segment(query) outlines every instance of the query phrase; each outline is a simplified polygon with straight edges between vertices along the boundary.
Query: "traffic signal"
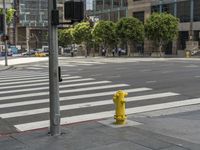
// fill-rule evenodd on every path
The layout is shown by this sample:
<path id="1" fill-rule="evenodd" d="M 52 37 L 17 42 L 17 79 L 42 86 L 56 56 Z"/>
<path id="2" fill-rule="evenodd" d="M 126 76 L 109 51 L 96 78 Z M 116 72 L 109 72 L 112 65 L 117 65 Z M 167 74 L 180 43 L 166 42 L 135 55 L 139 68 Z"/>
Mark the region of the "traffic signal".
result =
<path id="1" fill-rule="evenodd" d="M 3 33 L 4 31 L 4 18 L 3 14 L 0 14 L 0 33 Z"/>
<path id="2" fill-rule="evenodd" d="M 1 37 L 1 41 L 4 42 L 9 40 L 9 36 L 7 35 L 2 35 Z"/>
<path id="3" fill-rule="evenodd" d="M 83 1 L 78 1 L 80 2 L 74 1 L 66 1 L 65 4 L 65 19 L 67 20 L 71 20 L 73 22 L 79 22 L 83 20 L 84 18 L 84 5 Z"/>

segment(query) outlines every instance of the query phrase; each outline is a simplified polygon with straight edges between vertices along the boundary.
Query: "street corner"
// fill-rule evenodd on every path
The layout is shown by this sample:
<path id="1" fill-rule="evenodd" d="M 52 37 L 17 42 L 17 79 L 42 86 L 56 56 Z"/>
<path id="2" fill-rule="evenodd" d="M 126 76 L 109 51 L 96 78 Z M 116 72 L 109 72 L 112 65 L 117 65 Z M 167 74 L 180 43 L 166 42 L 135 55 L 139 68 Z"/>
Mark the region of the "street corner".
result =
<path id="1" fill-rule="evenodd" d="M 0 119 L 0 138 L 4 136 L 9 135 L 9 134 L 18 132 L 16 128 L 8 123 L 7 121 L 1 118 Z"/>
<path id="2" fill-rule="evenodd" d="M 0 71 L 4 71 L 9 70 L 15 67 L 13 66 L 4 66 L 0 65 Z"/>

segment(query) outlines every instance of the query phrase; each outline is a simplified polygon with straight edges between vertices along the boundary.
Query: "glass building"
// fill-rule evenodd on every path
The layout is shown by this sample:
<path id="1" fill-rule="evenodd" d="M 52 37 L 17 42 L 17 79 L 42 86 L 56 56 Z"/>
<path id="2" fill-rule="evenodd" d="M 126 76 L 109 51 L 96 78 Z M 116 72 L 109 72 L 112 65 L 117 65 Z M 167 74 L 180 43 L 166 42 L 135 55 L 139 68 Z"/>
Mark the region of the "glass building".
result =
<path id="1" fill-rule="evenodd" d="M 93 0 L 93 10 L 91 15 L 95 16 L 96 17 L 101 20 L 109 20 L 116 21 L 120 18 L 122 17 L 126 17 L 127 15 L 128 10 L 127 9 L 128 5 L 128 1 L 126 0 Z"/>
<path id="2" fill-rule="evenodd" d="M 48 34 L 48 0 L 14 0 L 14 7 L 17 11 L 16 12 L 15 23 L 16 21 L 16 42 L 18 45 L 22 45 L 23 50 L 24 49 L 33 49 L 42 48 L 42 46 L 44 46 L 48 44 L 48 38 L 47 40 Z M 59 9 L 60 13 L 59 12 L 60 21 L 63 22 L 64 18 L 63 11 L 64 13 L 64 0 L 57 0 L 57 8 Z"/>

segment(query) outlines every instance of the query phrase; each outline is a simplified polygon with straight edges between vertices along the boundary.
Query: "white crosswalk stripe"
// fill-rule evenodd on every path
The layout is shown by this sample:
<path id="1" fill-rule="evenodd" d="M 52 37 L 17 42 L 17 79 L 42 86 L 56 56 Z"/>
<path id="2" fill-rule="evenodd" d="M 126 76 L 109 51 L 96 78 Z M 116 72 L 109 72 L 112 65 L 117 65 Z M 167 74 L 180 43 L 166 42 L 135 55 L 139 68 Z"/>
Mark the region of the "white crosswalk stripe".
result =
<path id="1" fill-rule="evenodd" d="M 115 88 L 120 87 L 125 87 L 129 85 L 125 84 L 116 84 L 114 85 L 110 85 L 100 86 L 94 87 L 82 88 L 76 89 L 64 90 L 60 90 L 60 94 L 63 93 L 71 93 L 76 92 L 89 91 L 103 89 Z M 49 92 L 39 92 L 41 93 L 36 93 L 26 94 L 20 95 L 8 96 L 0 99 L 0 101 L 2 101 L 12 99 L 22 98 L 26 98 L 34 96 L 45 96 L 49 94 Z"/>
<path id="2" fill-rule="evenodd" d="M 24 77 L 23 79 L 21 78 L 17 79 L 15 78 L 11 78 L 2 80 L 1 78 L 0 83 L 2 86 L 2 83 L 6 83 L 10 82 L 15 81 L 14 83 L 17 83 L 15 84 L 23 82 L 27 80 L 34 80 L 43 79 L 48 79 L 49 78 L 48 75 L 44 75 L 46 76 L 38 76 L 37 79 L 35 78 L 37 77 Z M 68 77 L 70 75 L 64 75 L 64 77 Z M 71 79 L 71 77 L 68 78 Z"/>
<path id="3" fill-rule="evenodd" d="M 67 124 L 106 118 L 113 117 L 115 111 L 109 106 L 113 106 L 112 96 L 117 90 L 121 89 L 129 93 L 130 96 L 126 97 L 127 103 L 127 114 L 131 114 L 149 111 L 178 107 L 196 104 L 200 104 L 200 98 L 192 99 L 177 99 L 182 94 L 166 91 L 159 92 L 147 87 L 133 87 L 127 84 L 121 83 L 122 84 L 117 84 L 110 81 L 98 81 L 93 78 L 85 78 L 78 76 L 63 75 L 64 80 L 60 85 L 60 100 L 61 104 L 60 108 L 61 112 L 65 112 L 69 111 L 72 113 L 68 116 L 64 114 L 61 119 L 61 124 Z M 0 117 L 8 122 L 13 122 L 11 123 L 18 131 L 25 131 L 35 129 L 49 127 L 49 119 L 43 117 L 49 113 L 49 109 L 48 105 L 49 101 L 48 96 L 49 92 L 48 81 L 45 77 L 49 75 L 44 74 L 40 74 L 31 71 L 32 75 L 28 74 L 29 72 L 22 71 L 20 77 L 20 71 L 17 72 L 15 77 L 15 71 L 7 71 L 2 74 L 0 72 Z M 140 102 L 141 105 L 133 107 L 131 104 Z M 12 76 L 4 78 L 7 74 Z M 82 113 L 81 109 L 87 111 Z M 164 101 L 167 99 L 172 99 L 168 101 Z M 41 117 L 33 117 L 36 115 Z M 89 113 L 86 112 L 90 109 Z"/>
<path id="4" fill-rule="evenodd" d="M 76 104 L 68 105 L 64 105 L 60 107 L 60 110 L 66 110 L 82 108 L 85 107 L 83 108 L 89 107 L 100 106 L 104 105 L 113 104 L 112 100 L 109 99 L 109 100 L 98 101 L 94 102 L 89 102 Z M 25 111 L 10 113 L 0 114 L 0 117 L 3 118 L 10 118 L 14 117 L 25 116 L 37 114 L 42 113 L 47 113 L 49 112 L 49 108 L 43 108 L 41 109 L 34 109 Z M 158 98 L 174 96 L 180 95 L 176 93 L 172 93 L 168 92 L 166 93 L 153 94 L 142 96 L 129 97 L 125 100 L 127 100 L 127 102 L 138 101 L 145 100 L 149 99 Z"/>
<path id="5" fill-rule="evenodd" d="M 183 101 L 175 102 L 164 103 L 162 104 L 157 104 L 146 106 L 137 107 L 131 108 L 126 109 L 126 113 L 127 115 L 132 114 L 145 112 L 171 108 L 184 106 L 196 104 L 200 104 L 200 98 L 196 99 L 184 100 Z M 106 111 L 102 112 L 89 114 L 80 115 L 76 116 L 68 117 L 61 118 L 61 124 L 69 124 L 86 121 L 93 120 L 102 119 L 106 118 L 113 117 L 114 111 Z M 23 131 L 31 130 L 41 128 L 49 127 L 49 120 L 44 120 L 46 121 L 41 121 L 28 123 L 15 125 L 15 126 L 18 130 Z"/>
<path id="6" fill-rule="evenodd" d="M 65 85 L 61 85 L 60 88 L 64 88 L 73 87 L 79 86 L 92 85 L 96 85 L 101 84 L 110 83 L 110 81 L 99 81 L 97 82 L 93 82 L 83 83 L 73 84 Z M 35 88 L 27 89 L 11 90 L 7 91 L 3 91 L 1 92 L 0 90 L 0 94 L 6 94 L 10 93 L 23 92 L 33 91 L 42 90 L 47 90 L 50 88 L 48 87 L 39 87 Z"/>
<path id="7" fill-rule="evenodd" d="M 82 79 L 78 79 L 64 80 L 62 81 L 61 85 L 65 83 L 73 83 L 87 81 L 92 81 L 96 79 L 92 78 L 83 78 L 85 79 L 80 78 Z M 21 85 L 17 85 L 11 86 L 6 86 L 0 87 L 2 91 L 3 90 L 7 90 L 15 88 L 25 88 L 30 86 L 29 84 L 25 84 Z M 32 83 L 31 86 L 44 86 L 46 85 L 47 86 L 50 84 L 47 82 L 42 82 L 40 83 Z"/>
<path id="8" fill-rule="evenodd" d="M 30 80 L 26 81 L 22 81 L 11 82 L 1 83 L 0 86 L 4 86 L 16 84 L 22 84 L 22 83 L 23 82 L 23 84 L 27 83 L 43 82 L 48 82 L 49 80 L 47 76 L 45 79 L 37 79 L 37 78 Z M 75 76 L 71 77 L 67 77 L 64 79 L 77 79 L 82 77 L 79 76 Z"/>
<path id="9" fill-rule="evenodd" d="M 66 63 L 66 60 L 62 61 L 64 60 L 60 60 L 59 65 L 59 66 L 64 67 L 72 67 L 83 66 L 87 66 L 98 65 L 107 64 L 104 62 L 92 61 L 88 61 L 82 60 L 84 61 L 80 61 L 68 60 Z M 25 68 L 31 70 L 39 70 L 48 69 L 48 64 L 46 63 L 42 63 L 42 66 L 41 64 L 27 65 L 29 66 L 25 65 L 21 65 L 17 67 L 19 68 Z"/>

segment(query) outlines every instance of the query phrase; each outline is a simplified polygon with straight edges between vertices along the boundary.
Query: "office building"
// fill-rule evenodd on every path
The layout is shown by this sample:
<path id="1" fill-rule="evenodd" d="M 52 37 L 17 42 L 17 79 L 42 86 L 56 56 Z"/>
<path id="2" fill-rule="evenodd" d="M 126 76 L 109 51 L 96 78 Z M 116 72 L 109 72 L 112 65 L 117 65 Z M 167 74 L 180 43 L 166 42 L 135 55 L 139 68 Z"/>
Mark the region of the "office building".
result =
<path id="1" fill-rule="evenodd" d="M 123 1 L 107 0 L 94 0 L 93 5 L 93 14 L 97 17 L 101 19 L 107 20 L 111 20 L 115 21 L 124 16 L 133 16 L 137 18 L 143 22 L 154 12 L 166 12 L 172 14 L 180 19 L 179 32 L 178 39 L 166 45 L 164 49 L 166 54 L 172 54 L 174 55 L 183 53 L 187 46 L 187 41 L 191 40 L 196 41 L 196 50 L 199 44 L 200 38 L 200 0 L 128 0 L 127 2 Z M 147 40 L 146 39 L 142 48 L 142 53 L 148 53 L 154 51 L 155 49 L 152 44 L 152 43 Z M 133 50 L 137 53 L 141 48 Z"/>
<path id="2" fill-rule="evenodd" d="M 90 12 L 94 14 L 90 14 L 96 17 L 101 20 L 108 20 L 117 21 L 119 18 L 126 17 L 128 12 L 128 8 L 127 10 L 128 5 L 127 0 L 93 0 L 93 10 L 94 11 Z"/>
<path id="3" fill-rule="evenodd" d="M 150 15 L 151 13 L 156 12 L 166 12 L 171 14 L 179 18 L 180 19 L 179 34 L 178 38 L 177 40 L 173 42 L 168 44 L 165 48 L 165 53 L 168 54 L 174 54 L 183 53 L 186 47 L 186 42 L 190 40 L 196 41 L 200 42 L 200 1 L 198 0 L 129 0 L 128 3 L 128 14 L 129 16 L 133 16 L 141 20 L 141 21 L 145 21 Z M 145 41 L 144 47 L 144 51 L 152 51 L 152 44 L 151 44 L 147 41 Z"/>

